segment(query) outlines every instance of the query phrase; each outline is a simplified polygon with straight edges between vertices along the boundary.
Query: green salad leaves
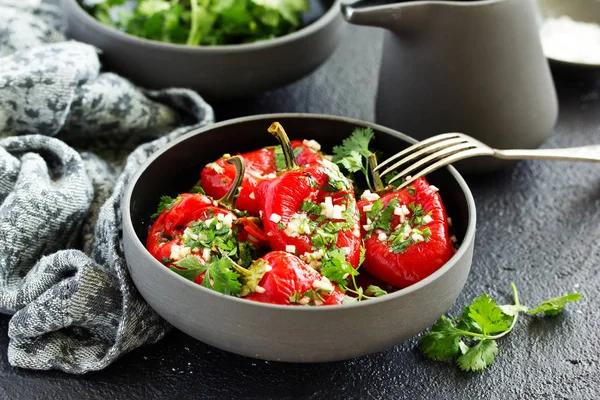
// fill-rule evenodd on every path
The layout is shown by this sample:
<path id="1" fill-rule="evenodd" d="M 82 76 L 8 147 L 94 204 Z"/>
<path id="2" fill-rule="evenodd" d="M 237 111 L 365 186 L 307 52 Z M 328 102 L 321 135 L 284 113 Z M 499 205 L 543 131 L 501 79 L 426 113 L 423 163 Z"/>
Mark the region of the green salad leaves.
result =
<path id="1" fill-rule="evenodd" d="M 556 315 L 562 311 L 568 303 L 578 301 L 582 295 L 578 293 L 571 293 L 545 301 L 533 309 L 520 304 L 517 290 L 515 285 L 511 283 L 514 299 L 514 304 L 499 306 L 491 297 L 486 294 L 481 295 L 468 306 L 464 308 L 461 316 L 457 318 L 449 318 L 442 316 L 433 326 L 430 331 L 421 336 L 419 348 L 428 357 L 435 360 L 455 360 L 462 371 L 480 371 L 488 367 L 498 354 L 498 346 L 496 340 L 510 333 L 516 324 L 519 314 L 523 313 L 533 315 L 542 313 L 547 316 Z"/>
<path id="2" fill-rule="evenodd" d="M 309 0 L 81 0 L 82 5 L 90 14 L 103 23 L 135 36 L 158 41 L 195 46 L 200 45 L 222 45 L 246 43 L 269 39 L 291 33 L 302 26 L 301 14 L 309 9 Z"/>

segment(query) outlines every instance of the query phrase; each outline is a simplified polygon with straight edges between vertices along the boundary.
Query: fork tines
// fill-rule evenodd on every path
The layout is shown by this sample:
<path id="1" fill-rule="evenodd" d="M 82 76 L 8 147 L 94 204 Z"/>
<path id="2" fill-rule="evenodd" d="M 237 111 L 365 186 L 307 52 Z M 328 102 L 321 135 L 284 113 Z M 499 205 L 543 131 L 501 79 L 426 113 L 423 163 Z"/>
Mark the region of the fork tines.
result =
<path id="1" fill-rule="evenodd" d="M 391 172 L 401 166 L 413 162 L 397 174 L 389 183 L 391 183 L 402 178 L 406 178 L 406 180 L 399 188 L 405 187 L 417 179 L 437 169 L 462 159 L 479 155 L 492 154 L 493 150 L 469 136 L 459 133 L 447 133 L 431 137 L 405 149 L 379 164 L 374 170 L 378 171 L 398 158 L 404 157 L 396 162 L 379 174 L 383 176 Z M 425 168 L 419 172 L 411 176 L 407 176 L 421 168 Z"/>

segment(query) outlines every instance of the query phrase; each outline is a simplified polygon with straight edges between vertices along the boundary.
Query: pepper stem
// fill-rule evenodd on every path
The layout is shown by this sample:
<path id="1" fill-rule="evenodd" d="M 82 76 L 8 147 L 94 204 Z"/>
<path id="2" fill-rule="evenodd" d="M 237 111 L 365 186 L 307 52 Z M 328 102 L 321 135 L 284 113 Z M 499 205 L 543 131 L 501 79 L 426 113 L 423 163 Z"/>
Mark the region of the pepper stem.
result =
<path id="1" fill-rule="evenodd" d="M 382 192 L 386 189 L 381 179 L 381 177 L 378 171 L 374 171 L 377 166 L 377 159 L 375 154 L 371 153 L 368 158 L 368 163 L 370 172 L 372 177 L 374 188 L 376 192 Z"/>
<path id="2" fill-rule="evenodd" d="M 239 279 L 242 284 L 239 296 L 243 297 L 255 292 L 265 273 L 269 272 L 271 268 L 267 261 L 261 258 L 253 261 L 249 268 L 242 267 L 221 251 L 221 255 L 231 262 L 232 269 L 240 275 Z"/>
<path id="3" fill-rule="evenodd" d="M 274 122 L 268 127 L 268 132 L 277 138 L 281 145 L 286 165 L 286 169 L 289 171 L 294 170 L 300 168 L 296 162 L 291 143 L 282 125 L 278 122 Z"/>
<path id="4" fill-rule="evenodd" d="M 224 207 L 232 210 L 235 209 L 235 202 L 239 187 L 241 186 L 244 177 L 245 171 L 245 166 L 244 159 L 240 156 L 235 156 L 226 160 L 226 162 L 235 166 L 236 170 L 236 174 L 233 183 L 231 187 L 225 196 L 218 200 L 219 204 Z"/>

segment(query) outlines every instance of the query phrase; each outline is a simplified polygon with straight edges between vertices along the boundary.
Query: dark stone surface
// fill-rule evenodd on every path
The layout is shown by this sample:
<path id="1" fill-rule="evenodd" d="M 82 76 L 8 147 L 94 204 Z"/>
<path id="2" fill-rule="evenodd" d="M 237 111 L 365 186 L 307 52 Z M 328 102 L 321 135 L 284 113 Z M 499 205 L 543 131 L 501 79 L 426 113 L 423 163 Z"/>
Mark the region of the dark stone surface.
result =
<path id="1" fill-rule="evenodd" d="M 549 297 L 577 289 L 584 294 L 583 300 L 556 318 L 530 318 L 521 320 L 514 332 L 499 342 L 500 354 L 492 367 L 482 373 L 463 373 L 451 364 L 429 361 L 416 350 L 416 338 L 384 352 L 349 361 L 315 365 L 296 365 L 267 362 L 239 357 L 202 344 L 174 330 L 161 343 L 134 351 L 103 371 L 82 376 L 73 376 L 57 372 L 26 371 L 10 367 L 6 357 L 8 316 L 0 316 L 0 399 L 179 399 L 192 398 L 217 399 L 274 398 L 439 399 L 600 398 L 599 318 L 600 295 L 600 165 L 535 161 L 527 161 L 493 175 L 469 179 L 478 206 L 478 230 L 472 271 L 466 287 L 450 313 L 455 313 L 474 297 L 485 291 L 500 301 L 510 302 L 510 281 L 517 284 L 524 304 L 534 304 Z M 372 120 L 380 46 L 381 31 L 351 27 L 335 56 L 315 74 L 289 87 L 269 93 L 250 101 L 215 105 L 218 119 L 259 113 L 294 112 L 327 113 Z M 585 79 L 575 71 L 561 71 L 556 80 L 560 98 L 561 112 L 555 135 L 545 146 L 552 147 L 600 143 L 600 79 Z"/>

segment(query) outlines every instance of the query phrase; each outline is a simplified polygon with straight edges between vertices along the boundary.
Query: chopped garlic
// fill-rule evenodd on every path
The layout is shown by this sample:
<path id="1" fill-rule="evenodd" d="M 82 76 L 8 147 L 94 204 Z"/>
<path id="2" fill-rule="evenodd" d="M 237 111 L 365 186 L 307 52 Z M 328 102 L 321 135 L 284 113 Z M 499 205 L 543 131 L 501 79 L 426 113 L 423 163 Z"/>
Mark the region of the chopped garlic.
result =
<path id="1" fill-rule="evenodd" d="M 424 237 L 419 233 L 416 232 L 411 235 L 411 239 L 416 243 L 422 242 L 424 241 Z"/>
<path id="2" fill-rule="evenodd" d="M 453 234 L 450 238 L 450 240 L 454 243 L 458 242 L 457 241 L 456 235 L 455 237 Z"/>
<path id="3" fill-rule="evenodd" d="M 253 199 L 257 198 L 255 196 L 255 192 L 251 192 L 249 196 L 249 198 Z"/>
<path id="4" fill-rule="evenodd" d="M 329 293 L 333 292 L 335 288 L 333 286 L 328 278 L 324 276 L 322 276 L 320 280 L 315 280 L 312 285 L 314 289 L 319 289 L 325 291 Z"/>
<path id="5" fill-rule="evenodd" d="M 334 205 L 333 208 L 331 216 L 332 219 L 342 219 L 342 213 L 344 209 L 345 208 L 340 205 Z"/>
<path id="6" fill-rule="evenodd" d="M 375 201 L 379 199 L 381 197 L 376 193 L 371 193 L 370 190 L 366 190 L 362 193 L 361 198 L 362 199 L 370 201 Z"/>
<path id="7" fill-rule="evenodd" d="M 295 253 L 296 251 L 296 247 L 293 245 L 286 245 L 285 250 L 286 252 L 291 253 Z"/>
<path id="8" fill-rule="evenodd" d="M 321 150 L 321 146 L 317 141 L 313 140 L 308 140 L 304 139 L 303 142 L 304 145 L 309 148 L 319 151 Z"/>
<path id="9" fill-rule="evenodd" d="M 449 226 L 452 226 L 452 219 L 449 217 L 447 217 L 447 222 Z"/>
<path id="10" fill-rule="evenodd" d="M 266 289 L 260 286 L 258 284 L 255 288 L 255 292 L 260 294 L 265 293 Z"/>
<path id="11" fill-rule="evenodd" d="M 368 212 L 372 210 L 373 205 L 371 204 L 367 205 L 366 204 L 363 208 L 363 212 Z"/>
<path id="12" fill-rule="evenodd" d="M 433 222 L 433 218 L 429 215 L 427 215 L 423 217 L 423 221 L 425 224 L 429 224 L 429 223 Z"/>
<path id="13" fill-rule="evenodd" d="M 203 248 L 202 253 L 202 258 L 207 262 L 211 261 L 211 250 L 208 248 Z"/>
<path id="14" fill-rule="evenodd" d="M 345 255 L 348 255 L 349 254 L 351 250 L 350 247 L 343 247 L 339 249 L 343 251 Z"/>
<path id="15" fill-rule="evenodd" d="M 278 223 L 280 222 L 282 218 L 279 214 L 273 213 L 270 217 L 269 219 L 271 222 Z"/>
<path id="16" fill-rule="evenodd" d="M 174 260 L 179 260 L 186 257 L 191 254 L 191 248 L 185 246 L 175 245 L 175 244 L 171 246 L 171 251 L 170 258 Z"/>
<path id="17" fill-rule="evenodd" d="M 378 240 L 383 242 L 383 241 L 387 240 L 387 234 L 384 232 L 382 232 L 378 234 Z"/>

